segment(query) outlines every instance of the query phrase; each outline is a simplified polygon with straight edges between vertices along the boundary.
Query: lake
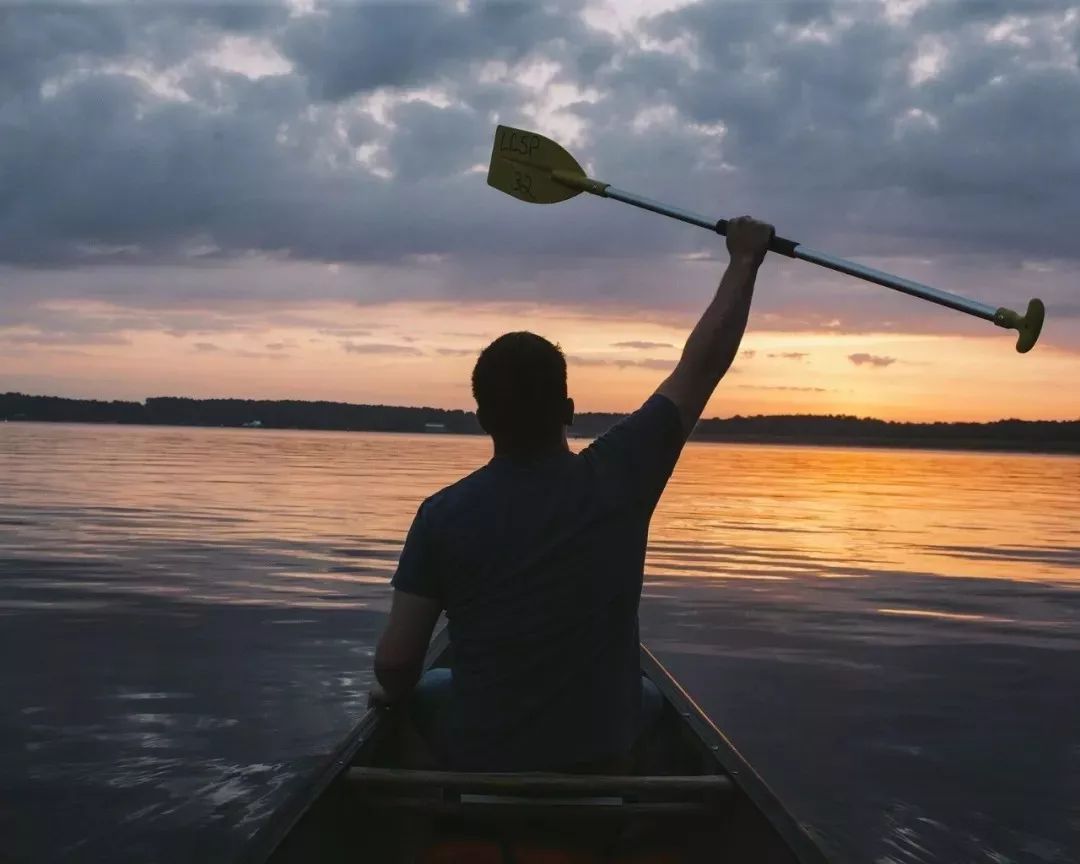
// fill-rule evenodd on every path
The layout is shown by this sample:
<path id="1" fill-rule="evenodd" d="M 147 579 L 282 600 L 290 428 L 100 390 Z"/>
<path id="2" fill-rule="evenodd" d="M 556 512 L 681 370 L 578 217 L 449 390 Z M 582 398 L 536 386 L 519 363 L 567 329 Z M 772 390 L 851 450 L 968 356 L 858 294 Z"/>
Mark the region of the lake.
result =
<path id="1" fill-rule="evenodd" d="M 374 644 L 388 603 L 388 583 L 409 522 L 423 497 L 487 461 L 490 444 L 475 437 L 0 423 L 0 831 L 5 841 L 0 861 L 228 861 L 363 711 Z M 1080 457 L 706 444 L 689 444 L 653 520 L 641 618 L 643 638 L 800 819 L 810 825 L 838 861 L 907 864 L 934 862 L 1076 862 L 1080 850 Z"/>

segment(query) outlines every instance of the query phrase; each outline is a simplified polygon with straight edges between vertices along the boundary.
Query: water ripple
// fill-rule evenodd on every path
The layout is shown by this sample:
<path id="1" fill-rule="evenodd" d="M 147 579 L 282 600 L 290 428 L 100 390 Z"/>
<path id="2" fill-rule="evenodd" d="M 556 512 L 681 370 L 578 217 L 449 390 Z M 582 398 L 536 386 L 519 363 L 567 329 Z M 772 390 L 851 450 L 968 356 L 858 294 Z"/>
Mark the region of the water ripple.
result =
<path id="1" fill-rule="evenodd" d="M 5 691 L 0 711 L 0 798 L 17 806 L 0 808 L 6 856 L 29 861 L 228 860 L 330 749 L 363 709 L 372 656 L 402 538 L 421 498 L 482 464 L 489 446 L 480 438 L 225 430 L 3 424 L 0 431 L 0 665 Z M 803 821 L 809 822 L 841 860 L 902 864 L 972 861 L 1063 863 L 1080 844 L 1075 802 L 1080 799 L 1080 687 L 1075 659 L 1080 651 L 1080 458 L 693 444 L 688 447 L 653 521 L 641 619 L 644 637 Z"/>

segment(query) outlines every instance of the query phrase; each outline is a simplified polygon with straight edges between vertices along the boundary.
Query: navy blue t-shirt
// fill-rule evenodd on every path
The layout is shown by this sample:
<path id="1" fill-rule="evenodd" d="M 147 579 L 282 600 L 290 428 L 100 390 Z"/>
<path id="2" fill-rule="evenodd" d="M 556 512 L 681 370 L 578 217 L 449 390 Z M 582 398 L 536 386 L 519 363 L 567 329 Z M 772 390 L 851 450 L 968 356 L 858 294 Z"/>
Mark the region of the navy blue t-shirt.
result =
<path id="1" fill-rule="evenodd" d="M 641 702 L 638 614 L 650 517 L 681 452 L 685 437 L 677 407 L 666 397 L 656 395 L 578 454 L 562 452 L 528 463 L 497 456 L 482 468 L 424 501 L 411 526 L 392 585 L 400 591 L 437 599 L 446 613 L 454 661 L 446 745 L 453 765 L 472 770 L 553 770 L 622 753 L 633 744 Z"/>

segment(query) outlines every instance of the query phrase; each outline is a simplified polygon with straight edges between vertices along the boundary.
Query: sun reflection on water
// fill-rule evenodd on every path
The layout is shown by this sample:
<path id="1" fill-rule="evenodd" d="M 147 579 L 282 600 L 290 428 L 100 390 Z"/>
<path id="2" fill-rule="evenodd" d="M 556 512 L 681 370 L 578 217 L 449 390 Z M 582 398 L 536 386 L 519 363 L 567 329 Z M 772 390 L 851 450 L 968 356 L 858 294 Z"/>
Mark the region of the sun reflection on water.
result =
<path id="1" fill-rule="evenodd" d="M 66 843 L 75 854 L 115 856 L 108 824 L 160 838 L 213 837 L 226 858 L 362 710 L 375 638 L 403 537 L 421 499 L 486 462 L 490 444 L 478 437 L 8 424 L 0 427 L 0 611 L 10 643 L 0 724 L 15 731 L 0 752 L 0 776 L 28 778 L 26 789 L 63 810 L 63 819 L 22 819 L 10 828 L 26 850 Z M 956 799 L 990 794 L 971 764 L 1017 765 L 1010 776 L 1038 784 L 1000 792 L 1025 819 L 1052 812 L 1068 781 L 1050 776 L 1075 744 L 1053 721 L 1069 716 L 1068 662 L 1080 648 L 1080 458 L 1023 455 L 697 444 L 689 444 L 653 519 L 642 608 L 642 633 L 700 701 L 780 790 L 864 860 L 914 859 L 924 844 L 951 849 L 938 824 L 976 824 L 965 810 L 937 822 L 915 809 L 937 787 L 910 777 L 936 776 L 974 741 L 968 772 L 955 771 Z M 844 795 L 809 785 L 817 752 L 827 775 L 848 760 L 850 787 Z M 995 716 L 992 738 L 973 734 L 970 716 Z M 1033 763 L 1032 739 L 1055 755 Z M 775 721 L 797 716 L 798 737 Z M 883 827 L 873 820 L 884 811 L 897 818 Z"/>

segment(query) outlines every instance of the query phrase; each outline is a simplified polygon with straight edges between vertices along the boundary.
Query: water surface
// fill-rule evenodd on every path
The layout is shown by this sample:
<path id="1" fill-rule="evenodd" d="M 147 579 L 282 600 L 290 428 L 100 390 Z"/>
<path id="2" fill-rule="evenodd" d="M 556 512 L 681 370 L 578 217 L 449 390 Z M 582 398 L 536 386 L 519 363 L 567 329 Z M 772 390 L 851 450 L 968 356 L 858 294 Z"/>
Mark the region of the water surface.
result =
<path id="1" fill-rule="evenodd" d="M 388 599 L 387 580 L 421 498 L 484 463 L 488 442 L 471 437 L 22 424 L 0 424 L 0 826 L 12 861 L 227 861 L 361 713 L 374 643 Z M 793 810 L 843 862 L 1073 862 L 1080 856 L 1080 458 L 1018 455 L 694 444 L 689 446 L 654 518 L 641 620 L 645 639 Z"/>

